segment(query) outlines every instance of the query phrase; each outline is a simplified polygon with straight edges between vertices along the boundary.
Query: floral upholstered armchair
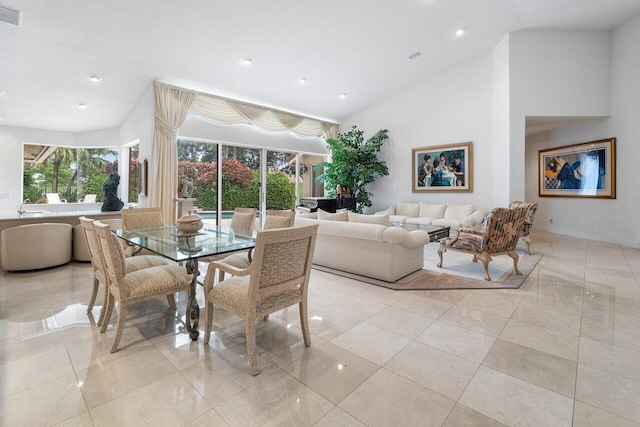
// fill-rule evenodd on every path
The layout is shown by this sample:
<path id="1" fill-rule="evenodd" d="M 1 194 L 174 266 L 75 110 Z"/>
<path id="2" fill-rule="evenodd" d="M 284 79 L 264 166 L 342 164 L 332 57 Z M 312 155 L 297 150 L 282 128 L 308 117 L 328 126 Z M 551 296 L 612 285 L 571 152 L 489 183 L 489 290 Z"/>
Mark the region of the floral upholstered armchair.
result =
<path id="1" fill-rule="evenodd" d="M 533 223 L 536 211 L 538 206 L 537 202 L 527 202 L 513 201 L 510 206 L 511 208 L 516 207 L 525 207 L 525 216 L 523 225 L 520 236 L 526 244 L 527 248 L 527 253 L 532 254 L 530 247 L 532 242 L 530 237 L 530 233 Z"/>
<path id="2" fill-rule="evenodd" d="M 486 217 L 483 225 L 476 228 L 460 228 L 452 239 L 442 239 L 438 253 L 440 259 L 438 267 L 442 267 L 443 253 L 450 250 L 472 254 L 474 263 L 479 259 L 483 263 L 485 271 L 485 280 L 491 281 L 488 265 L 494 255 L 509 255 L 513 260 L 516 274 L 521 275 L 518 265 L 519 257 L 515 251 L 523 225 L 525 214 L 525 207 L 517 207 L 513 208 L 496 208 Z"/>

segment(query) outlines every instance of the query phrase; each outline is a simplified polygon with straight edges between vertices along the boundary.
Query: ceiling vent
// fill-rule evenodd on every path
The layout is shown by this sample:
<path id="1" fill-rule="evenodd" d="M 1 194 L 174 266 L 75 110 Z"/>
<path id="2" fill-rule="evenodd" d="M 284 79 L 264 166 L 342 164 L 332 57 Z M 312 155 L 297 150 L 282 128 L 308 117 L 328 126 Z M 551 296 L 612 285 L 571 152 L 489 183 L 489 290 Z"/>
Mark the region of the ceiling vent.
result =
<path id="1" fill-rule="evenodd" d="M 20 27 L 22 24 L 22 11 L 12 9 L 4 6 L 0 6 L 0 21 Z"/>
<path id="2" fill-rule="evenodd" d="M 414 53 L 409 56 L 408 55 L 408 59 L 413 60 L 422 55 L 421 52 L 418 51 Z"/>

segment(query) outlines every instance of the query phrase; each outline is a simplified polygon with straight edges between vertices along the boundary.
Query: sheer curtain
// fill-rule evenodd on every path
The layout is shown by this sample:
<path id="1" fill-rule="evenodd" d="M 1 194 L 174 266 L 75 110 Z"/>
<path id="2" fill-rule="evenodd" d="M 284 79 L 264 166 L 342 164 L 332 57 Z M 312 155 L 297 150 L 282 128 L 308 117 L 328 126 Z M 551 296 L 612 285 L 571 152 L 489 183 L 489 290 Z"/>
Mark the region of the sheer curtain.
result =
<path id="1" fill-rule="evenodd" d="M 282 131 L 289 130 L 301 136 L 314 137 L 336 138 L 338 134 L 338 125 L 336 124 L 256 105 L 241 102 L 209 94 L 199 93 L 191 109 L 204 118 L 217 122 L 231 124 L 244 123 L 248 122 L 260 128 L 272 131 Z"/>
<path id="2" fill-rule="evenodd" d="M 155 114 L 155 128 L 152 152 L 152 159 L 151 166 L 154 185 L 150 193 L 150 206 L 162 206 L 164 224 L 175 224 L 175 199 L 177 192 L 178 175 L 177 154 L 177 131 L 184 121 L 197 96 L 198 92 L 181 88 L 158 82 L 154 82 Z"/>

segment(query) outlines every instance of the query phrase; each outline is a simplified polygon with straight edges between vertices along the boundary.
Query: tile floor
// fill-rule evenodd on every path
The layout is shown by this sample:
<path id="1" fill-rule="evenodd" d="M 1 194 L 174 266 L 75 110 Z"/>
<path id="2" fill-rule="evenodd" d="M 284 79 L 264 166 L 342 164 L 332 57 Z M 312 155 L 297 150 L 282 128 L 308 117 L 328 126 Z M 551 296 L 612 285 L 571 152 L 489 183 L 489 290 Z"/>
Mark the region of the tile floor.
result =
<path id="1" fill-rule="evenodd" d="M 4 426 L 177 425 L 199 426 L 302 425 L 459 426 L 467 425 L 596 426 L 640 426 L 640 252 L 636 249 L 537 232 L 535 250 L 547 254 L 519 290 L 393 291 L 313 270 L 309 296 L 312 347 L 304 348 L 296 308 L 281 311 L 258 325 L 259 377 L 248 375 L 243 321 L 217 309 L 210 345 L 190 341 L 183 328 L 185 295 L 178 296 L 179 313 L 169 311 L 165 298 L 137 304 L 129 317 L 119 352 L 109 354 L 114 327 L 100 335 L 94 323 L 100 309 L 85 313 L 91 285 L 89 265 L 76 263 L 46 271 L 0 275 L 0 424 Z"/>

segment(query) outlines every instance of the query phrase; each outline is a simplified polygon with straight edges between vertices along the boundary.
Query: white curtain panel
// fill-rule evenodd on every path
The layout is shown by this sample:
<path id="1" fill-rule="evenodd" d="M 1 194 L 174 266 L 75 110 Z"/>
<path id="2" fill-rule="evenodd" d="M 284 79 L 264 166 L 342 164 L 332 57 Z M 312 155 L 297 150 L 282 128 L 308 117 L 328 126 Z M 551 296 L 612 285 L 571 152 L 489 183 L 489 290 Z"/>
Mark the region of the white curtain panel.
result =
<path id="1" fill-rule="evenodd" d="M 336 124 L 264 107 L 240 102 L 200 92 L 191 109 L 201 116 L 209 120 L 220 123 L 234 124 L 248 122 L 263 129 L 273 131 L 281 131 L 290 130 L 300 136 L 334 138 L 338 137 L 338 125 Z"/>
<path id="2" fill-rule="evenodd" d="M 161 206 L 165 224 L 175 224 L 176 220 L 175 198 L 177 193 L 178 177 L 177 152 L 177 131 L 184 121 L 197 96 L 198 92 L 181 88 L 158 82 L 154 82 L 155 114 L 155 127 L 151 166 L 154 185 L 150 190 L 150 206 Z"/>

